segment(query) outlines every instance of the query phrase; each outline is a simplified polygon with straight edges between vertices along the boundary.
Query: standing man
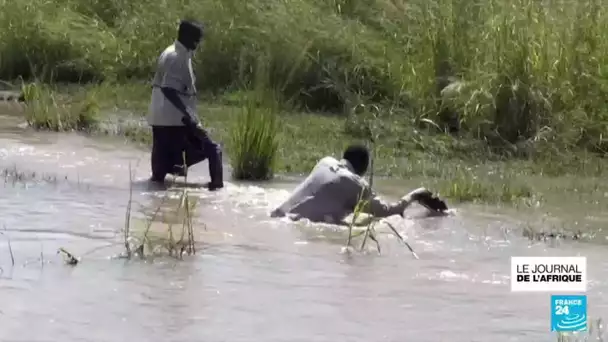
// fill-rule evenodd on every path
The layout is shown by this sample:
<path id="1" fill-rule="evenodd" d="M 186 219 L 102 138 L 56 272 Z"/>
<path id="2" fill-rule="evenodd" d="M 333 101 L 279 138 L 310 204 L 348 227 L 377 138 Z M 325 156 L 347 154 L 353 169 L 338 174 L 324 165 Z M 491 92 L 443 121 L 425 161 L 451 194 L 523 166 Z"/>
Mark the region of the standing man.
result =
<path id="1" fill-rule="evenodd" d="M 369 152 L 365 146 L 359 145 L 351 145 L 344 152 L 341 160 L 328 156 L 321 159 L 314 168 L 311 173 L 292 193 L 289 198 L 271 213 L 271 217 L 280 217 L 287 216 L 295 220 L 305 218 L 313 222 L 323 222 L 333 224 L 341 224 L 349 214 L 353 214 L 360 198 L 369 202 L 362 208 L 362 212 L 380 218 L 396 215 L 403 215 L 404 210 L 414 202 L 420 202 L 428 199 L 432 196 L 431 192 L 424 188 L 415 189 L 394 203 L 386 202 L 373 192 L 363 177 L 367 170 L 369 163 Z"/>
<path id="2" fill-rule="evenodd" d="M 156 71 L 153 82 L 153 88 L 149 110 L 148 122 L 152 127 L 153 142 L 151 160 L 152 176 L 150 181 L 163 183 L 167 174 L 182 176 L 187 175 L 187 168 L 208 158 L 209 172 L 211 180 L 207 185 L 210 190 L 215 190 L 223 187 L 222 151 L 219 145 L 211 140 L 208 134 L 201 124 L 196 113 L 196 96 L 195 77 L 192 66 L 192 57 L 194 52 L 203 38 L 203 25 L 194 21 L 182 20 L 179 25 L 177 40 L 163 51 L 158 59 Z M 186 155 L 186 169 L 183 168 L 183 155 L 184 151 Z"/>

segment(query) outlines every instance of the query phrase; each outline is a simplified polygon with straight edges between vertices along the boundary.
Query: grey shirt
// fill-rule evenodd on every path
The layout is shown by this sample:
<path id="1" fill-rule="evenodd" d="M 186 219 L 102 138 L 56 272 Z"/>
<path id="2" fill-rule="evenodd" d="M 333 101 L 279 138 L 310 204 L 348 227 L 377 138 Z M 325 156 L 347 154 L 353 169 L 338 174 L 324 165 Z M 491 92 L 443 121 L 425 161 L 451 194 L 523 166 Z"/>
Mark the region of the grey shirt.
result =
<path id="1" fill-rule="evenodd" d="M 164 50 L 158 59 L 157 66 L 153 82 L 153 87 L 151 99 L 149 107 L 148 124 L 155 126 L 183 126 L 182 119 L 184 114 L 179 110 L 165 97 L 160 88 L 165 87 L 171 88 L 177 91 L 179 96 L 189 110 L 192 118 L 194 122 L 198 122 L 196 115 L 196 90 L 195 83 L 196 79 L 192 67 L 192 52 L 188 50 L 185 46 L 178 41 L 176 41 Z"/>
<path id="2" fill-rule="evenodd" d="M 362 208 L 362 212 L 378 217 L 386 217 L 402 213 L 410 203 L 404 200 L 393 203 L 388 203 L 384 201 L 370 189 L 368 183 L 354 172 L 349 162 L 345 160 L 338 160 L 332 157 L 325 157 L 319 161 L 310 174 L 293 192 L 288 199 L 270 214 L 274 217 L 289 215 L 295 219 L 306 218 L 314 222 L 341 223 L 348 215 L 353 213 L 360 199 L 367 200 L 368 204 Z"/>

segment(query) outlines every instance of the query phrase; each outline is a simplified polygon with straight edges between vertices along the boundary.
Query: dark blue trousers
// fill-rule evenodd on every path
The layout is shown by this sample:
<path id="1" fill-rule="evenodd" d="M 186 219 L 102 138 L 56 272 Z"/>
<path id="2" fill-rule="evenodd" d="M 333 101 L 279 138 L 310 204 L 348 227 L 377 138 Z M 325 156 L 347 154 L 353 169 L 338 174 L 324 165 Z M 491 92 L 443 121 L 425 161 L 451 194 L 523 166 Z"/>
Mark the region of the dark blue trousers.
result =
<path id="1" fill-rule="evenodd" d="M 186 166 L 188 167 L 208 159 L 209 171 L 212 185 L 223 185 L 223 175 L 222 154 L 221 147 L 211 139 L 206 131 L 195 127 L 179 126 L 152 126 L 153 141 L 151 158 L 152 180 L 162 182 L 165 178 L 167 174 L 180 174 L 179 169 L 184 163 L 183 156 L 184 151 Z"/>

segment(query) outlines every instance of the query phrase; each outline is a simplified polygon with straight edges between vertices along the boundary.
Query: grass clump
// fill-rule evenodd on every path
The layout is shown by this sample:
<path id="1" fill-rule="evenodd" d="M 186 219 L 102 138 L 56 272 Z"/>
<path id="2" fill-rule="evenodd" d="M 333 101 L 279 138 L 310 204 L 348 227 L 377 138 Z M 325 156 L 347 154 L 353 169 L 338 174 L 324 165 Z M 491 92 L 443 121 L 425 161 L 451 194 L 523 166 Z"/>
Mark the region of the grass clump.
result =
<path id="1" fill-rule="evenodd" d="M 99 118 L 99 113 L 100 107 L 95 93 L 84 93 L 77 96 L 63 96 L 59 93 L 53 90 L 51 86 L 37 82 L 22 85 L 22 91 L 25 102 L 25 117 L 29 125 L 35 128 L 56 131 L 67 131 L 71 130 L 90 131 L 95 128 Z"/>
<path id="2" fill-rule="evenodd" d="M 242 107 L 242 111 L 231 134 L 231 143 L 232 149 L 230 154 L 233 170 L 233 177 L 238 180 L 268 180 L 273 177 L 276 164 L 278 145 L 278 120 L 276 109 L 272 108 L 261 108 L 257 106 L 253 100 L 247 100 L 247 103 Z"/>
<path id="3" fill-rule="evenodd" d="M 248 91 L 241 92 L 239 104 L 241 108 L 236 124 L 232 130 L 230 138 L 232 150 L 231 156 L 233 171 L 233 177 L 238 180 L 268 180 L 274 177 L 279 146 L 279 118 L 280 106 L 288 103 L 281 92 L 289 85 L 290 78 L 297 69 L 302 61 L 302 55 L 294 61 L 290 69 L 284 70 L 289 74 L 282 85 L 278 85 L 272 81 L 272 73 L 267 63 L 269 52 L 258 55 L 254 70 L 248 68 L 245 60 L 241 59 L 240 70 L 241 75 L 239 78 L 249 86 L 242 87 Z M 252 74 L 253 80 L 248 80 L 247 74 Z"/>

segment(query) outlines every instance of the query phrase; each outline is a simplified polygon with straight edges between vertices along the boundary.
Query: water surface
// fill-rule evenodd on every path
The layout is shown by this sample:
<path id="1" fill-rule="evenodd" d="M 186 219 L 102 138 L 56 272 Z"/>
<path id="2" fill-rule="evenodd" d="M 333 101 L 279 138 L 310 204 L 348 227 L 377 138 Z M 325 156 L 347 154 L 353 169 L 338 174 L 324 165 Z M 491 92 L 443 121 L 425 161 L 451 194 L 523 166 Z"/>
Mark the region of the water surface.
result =
<path id="1" fill-rule="evenodd" d="M 453 216 L 425 218 L 421 206 L 408 209 L 409 219 L 390 218 L 420 256 L 418 261 L 388 233 L 381 236 L 382 255 L 378 255 L 372 243 L 367 253 L 342 254 L 346 235 L 334 227 L 269 219 L 268 212 L 285 198 L 295 183 L 239 184 L 230 180 L 226 189 L 217 193 L 198 191 L 196 216 L 199 253 L 180 261 L 169 258 L 129 261 L 110 258 L 123 251 L 121 234 L 129 192 L 129 164 L 133 170 L 135 180 L 133 216 L 142 217 L 159 205 L 164 192 L 147 189 L 144 182 L 149 172 L 148 152 L 114 139 L 93 139 L 75 134 L 34 133 L 18 127 L 18 121 L 5 117 L 0 132 L 0 168 L 15 169 L 24 176 L 20 182 L 9 176 L 0 188 L 0 228 L 10 239 L 16 266 L 12 267 L 8 245 L 0 238 L 0 341 L 8 341 L 244 341 L 366 341 L 556 341 L 550 330 L 550 294 L 510 293 L 510 256 L 539 255 L 587 256 L 590 281 L 588 295 L 590 317 L 607 317 L 608 264 L 605 244 L 567 241 L 552 243 L 531 242 L 521 236 L 522 226 L 568 222 L 568 216 L 547 218 L 543 210 L 516 211 L 498 207 L 461 205 Z M 409 182 L 380 181 L 379 189 L 391 199 L 419 185 Z M 56 251 L 61 246 L 83 259 L 76 267 L 66 266 Z M 207 164 L 195 165 L 191 174 L 195 181 L 207 181 Z M 580 217 L 601 217 L 589 224 L 605 225 L 601 215 L 585 215 Z"/>

